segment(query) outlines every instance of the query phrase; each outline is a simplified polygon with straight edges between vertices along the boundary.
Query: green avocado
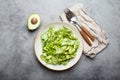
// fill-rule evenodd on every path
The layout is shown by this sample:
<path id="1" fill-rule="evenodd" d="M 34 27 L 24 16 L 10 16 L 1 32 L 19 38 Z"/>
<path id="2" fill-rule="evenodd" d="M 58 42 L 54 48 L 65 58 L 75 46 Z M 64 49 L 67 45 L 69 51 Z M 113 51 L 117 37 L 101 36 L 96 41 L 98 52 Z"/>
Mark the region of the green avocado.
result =
<path id="1" fill-rule="evenodd" d="M 41 19 L 40 15 L 35 13 L 35 14 L 30 15 L 28 19 L 28 28 L 29 30 L 33 30 L 37 29 L 40 25 L 41 23 Z"/>

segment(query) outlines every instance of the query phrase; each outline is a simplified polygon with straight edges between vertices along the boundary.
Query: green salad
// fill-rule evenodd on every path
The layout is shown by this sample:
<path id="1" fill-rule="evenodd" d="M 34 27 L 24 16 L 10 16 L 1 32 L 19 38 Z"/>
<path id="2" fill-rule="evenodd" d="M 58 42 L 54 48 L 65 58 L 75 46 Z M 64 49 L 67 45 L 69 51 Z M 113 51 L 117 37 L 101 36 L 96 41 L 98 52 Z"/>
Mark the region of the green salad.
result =
<path id="1" fill-rule="evenodd" d="M 47 63 L 55 65 L 66 65 L 70 60 L 76 56 L 76 52 L 79 46 L 79 43 L 76 37 L 74 36 L 73 35 L 72 31 L 65 27 L 63 27 L 58 30 L 54 30 L 53 26 L 52 28 L 51 26 L 48 31 L 47 31 L 41 35 L 42 45 L 43 43 L 42 48 L 42 54 L 40 56 L 41 59 Z"/>

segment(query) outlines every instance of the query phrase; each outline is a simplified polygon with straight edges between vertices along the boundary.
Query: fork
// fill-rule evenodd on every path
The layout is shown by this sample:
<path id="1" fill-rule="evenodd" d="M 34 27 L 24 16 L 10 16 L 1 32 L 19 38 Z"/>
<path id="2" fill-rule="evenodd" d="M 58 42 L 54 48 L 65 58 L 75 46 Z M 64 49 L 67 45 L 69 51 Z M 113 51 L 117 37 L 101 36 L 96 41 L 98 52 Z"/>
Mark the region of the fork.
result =
<path id="1" fill-rule="evenodd" d="M 80 25 L 80 24 L 78 24 L 78 19 L 77 16 L 71 10 L 68 9 L 69 8 L 65 9 L 64 13 L 65 11 L 66 17 L 69 22 L 77 27 L 76 28 L 79 30 L 80 33 L 84 39 L 87 43 L 89 46 L 92 46 L 92 44 L 91 44 L 90 40 L 88 38 L 89 37 L 92 41 L 94 41 L 94 36 L 85 27 Z M 88 37 L 87 36 L 88 36 Z"/>

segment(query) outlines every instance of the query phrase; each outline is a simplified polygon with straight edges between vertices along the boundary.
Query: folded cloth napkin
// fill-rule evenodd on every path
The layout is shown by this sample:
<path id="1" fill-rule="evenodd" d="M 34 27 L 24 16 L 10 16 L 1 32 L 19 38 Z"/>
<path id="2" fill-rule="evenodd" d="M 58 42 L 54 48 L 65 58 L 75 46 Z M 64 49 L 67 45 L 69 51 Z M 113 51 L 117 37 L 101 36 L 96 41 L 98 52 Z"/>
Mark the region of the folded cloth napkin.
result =
<path id="1" fill-rule="evenodd" d="M 95 38 L 96 39 L 92 42 L 91 40 L 92 46 L 91 47 L 88 45 L 87 44 L 84 40 L 83 38 L 83 41 L 84 45 L 83 52 L 85 55 L 91 58 L 94 58 L 96 55 L 97 54 L 105 48 L 108 44 L 109 43 L 108 38 L 107 38 L 105 33 L 103 29 L 97 24 L 95 20 L 92 20 L 94 19 L 90 17 L 84 9 L 82 4 L 78 4 L 70 8 L 69 9 L 78 17 L 79 23 L 79 24 L 87 28 L 90 32 Z M 63 13 L 60 15 L 60 19 L 64 22 L 65 22 L 69 23 L 67 19 L 66 20 L 66 16 L 65 13 Z"/>

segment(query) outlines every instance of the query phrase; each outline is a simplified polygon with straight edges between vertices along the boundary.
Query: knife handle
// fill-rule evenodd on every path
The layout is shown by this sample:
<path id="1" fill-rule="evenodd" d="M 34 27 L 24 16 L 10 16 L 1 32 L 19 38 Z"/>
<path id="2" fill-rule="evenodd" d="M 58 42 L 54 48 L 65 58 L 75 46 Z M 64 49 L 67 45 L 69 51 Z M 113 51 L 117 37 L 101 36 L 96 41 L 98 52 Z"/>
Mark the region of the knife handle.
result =
<path id="1" fill-rule="evenodd" d="M 94 36 L 83 26 L 80 27 L 82 31 L 84 31 L 91 40 L 94 41 Z"/>
<path id="2" fill-rule="evenodd" d="M 92 45 L 86 34 L 81 30 L 80 33 L 89 46 L 93 46 Z"/>

